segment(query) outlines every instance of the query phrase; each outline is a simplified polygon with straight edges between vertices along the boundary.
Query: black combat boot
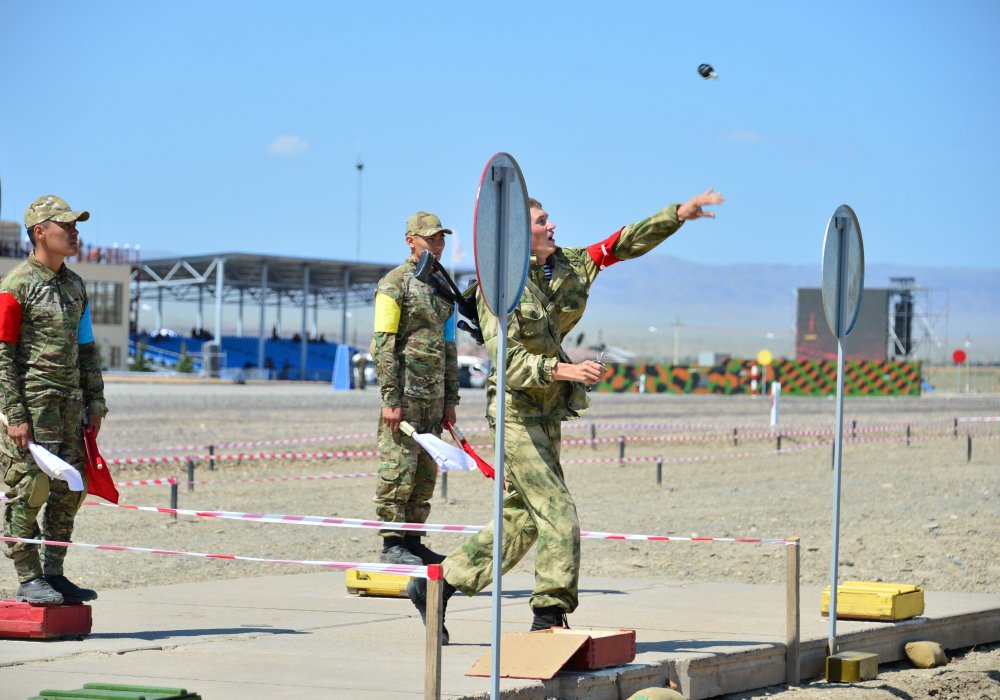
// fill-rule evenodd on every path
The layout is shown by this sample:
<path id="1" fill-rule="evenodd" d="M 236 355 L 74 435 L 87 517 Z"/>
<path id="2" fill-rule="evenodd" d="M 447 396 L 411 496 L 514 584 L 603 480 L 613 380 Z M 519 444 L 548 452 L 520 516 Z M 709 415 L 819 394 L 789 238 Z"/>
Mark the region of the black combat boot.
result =
<path id="1" fill-rule="evenodd" d="M 558 606 L 547 606 L 539 608 L 533 608 L 534 616 L 531 631 L 545 630 L 554 627 L 561 627 L 569 630 L 568 619 L 564 609 Z"/>
<path id="2" fill-rule="evenodd" d="M 427 579 L 421 578 L 412 578 L 407 587 L 407 593 L 420 615 L 423 623 L 426 625 Z M 456 592 L 456 588 L 446 581 L 443 581 L 442 638 L 442 645 L 448 645 L 450 640 L 449 632 L 444 625 L 444 619 L 450 597 Z"/>
<path id="3" fill-rule="evenodd" d="M 403 546 L 412 554 L 420 558 L 424 565 L 439 564 L 444 561 L 445 555 L 440 554 L 433 551 L 424 545 L 420 536 L 412 535 L 403 536 Z"/>
<path id="4" fill-rule="evenodd" d="M 384 542 L 383 549 L 380 555 L 380 563 L 397 564 L 419 566 L 423 565 L 422 560 L 417 556 L 409 551 L 404 545 L 403 537 L 385 537 Z"/>
<path id="5" fill-rule="evenodd" d="M 98 598 L 97 592 L 93 590 L 79 587 L 73 583 L 63 575 L 45 575 L 43 578 L 53 589 L 62 595 L 64 603 L 69 604 L 81 603 L 94 600 Z"/>
<path id="6" fill-rule="evenodd" d="M 26 602 L 32 605 L 59 605 L 64 603 L 63 595 L 53 588 L 42 576 L 20 584 L 15 594 L 15 600 L 18 602 Z"/>

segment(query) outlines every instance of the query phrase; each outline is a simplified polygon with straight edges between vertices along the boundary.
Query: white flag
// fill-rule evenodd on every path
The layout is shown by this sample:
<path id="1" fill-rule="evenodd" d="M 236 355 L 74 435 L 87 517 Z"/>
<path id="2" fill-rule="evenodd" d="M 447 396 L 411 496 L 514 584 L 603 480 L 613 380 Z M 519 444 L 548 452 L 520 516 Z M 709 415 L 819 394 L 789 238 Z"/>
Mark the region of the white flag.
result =
<path id="1" fill-rule="evenodd" d="M 79 492 L 84 490 L 83 480 L 78 470 L 74 467 L 35 442 L 29 441 L 29 449 L 38 467 L 51 478 L 63 480 L 68 484 L 71 491 Z"/>
<path id="2" fill-rule="evenodd" d="M 473 459 L 462 450 L 445 442 L 432 434 L 418 433 L 408 422 L 402 421 L 399 428 L 407 435 L 416 441 L 435 462 L 442 471 L 457 470 L 476 471 L 478 467 Z"/>

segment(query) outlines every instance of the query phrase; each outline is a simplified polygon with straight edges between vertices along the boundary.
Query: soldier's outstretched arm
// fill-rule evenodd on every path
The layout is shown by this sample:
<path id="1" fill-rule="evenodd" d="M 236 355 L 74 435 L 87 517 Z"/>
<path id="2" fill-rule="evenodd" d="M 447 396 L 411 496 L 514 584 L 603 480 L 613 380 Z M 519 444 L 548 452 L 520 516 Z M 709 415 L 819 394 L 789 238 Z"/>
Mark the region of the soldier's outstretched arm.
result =
<path id="1" fill-rule="evenodd" d="M 707 218 L 715 218 L 715 212 L 703 210 L 703 207 L 711 205 L 720 205 L 725 201 L 722 194 L 716 192 L 710 187 L 703 193 L 692 198 L 685 203 L 679 206 L 677 210 L 677 217 L 680 222 L 706 217 Z"/>
<path id="2" fill-rule="evenodd" d="M 623 260 L 633 259 L 644 255 L 672 235 L 687 221 L 699 218 L 714 218 L 715 214 L 703 207 L 718 205 L 724 202 L 724 197 L 710 188 L 705 192 L 690 199 L 682 204 L 671 204 L 647 218 L 624 227 L 606 238 L 583 249 L 587 254 L 580 257 L 592 281 L 600 271 Z M 567 249 L 567 255 L 581 255 L 578 253 L 571 253 L 572 249 Z"/>

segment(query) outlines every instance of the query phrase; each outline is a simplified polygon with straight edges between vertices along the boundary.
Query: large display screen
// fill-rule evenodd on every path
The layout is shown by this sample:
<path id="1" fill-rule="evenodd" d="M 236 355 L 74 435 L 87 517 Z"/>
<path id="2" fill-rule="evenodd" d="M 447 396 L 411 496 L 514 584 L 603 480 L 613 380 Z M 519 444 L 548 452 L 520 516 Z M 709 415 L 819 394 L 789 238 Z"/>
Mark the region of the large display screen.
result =
<path id="1" fill-rule="evenodd" d="M 886 361 L 888 357 L 889 327 L 889 289 L 864 289 L 859 314 L 853 329 L 845 340 L 845 360 L 865 360 Z M 837 359 L 837 339 L 831 331 L 825 315 L 821 290 L 817 288 L 799 288 L 798 293 L 796 343 L 796 360 L 814 360 Z"/>

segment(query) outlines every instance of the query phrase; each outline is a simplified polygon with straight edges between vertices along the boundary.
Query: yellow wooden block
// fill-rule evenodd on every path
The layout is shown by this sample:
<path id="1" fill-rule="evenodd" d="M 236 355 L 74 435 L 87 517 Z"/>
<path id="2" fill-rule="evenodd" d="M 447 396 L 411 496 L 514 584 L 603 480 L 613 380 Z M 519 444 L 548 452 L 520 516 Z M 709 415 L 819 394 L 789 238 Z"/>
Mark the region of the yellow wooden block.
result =
<path id="1" fill-rule="evenodd" d="M 892 583 L 845 581 L 837 587 L 837 618 L 887 621 L 907 619 L 923 614 L 924 610 L 924 590 L 914 585 Z M 821 602 L 821 613 L 828 617 L 830 602 L 830 587 L 826 586 L 822 591 Z"/>
<path id="2" fill-rule="evenodd" d="M 847 683 L 864 681 L 876 678 L 878 674 L 878 658 L 876 654 L 872 653 L 853 651 L 845 651 L 826 658 L 826 670 L 825 677 L 828 682 L 834 682 Z"/>
<path id="3" fill-rule="evenodd" d="M 346 573 L 346 584 L 348 593 L 362 596 L 385 597 L 407 597 L 406 586 L 412 578 L 406 575 L 374 572 L 368 572 L 350 568 Z"/>

